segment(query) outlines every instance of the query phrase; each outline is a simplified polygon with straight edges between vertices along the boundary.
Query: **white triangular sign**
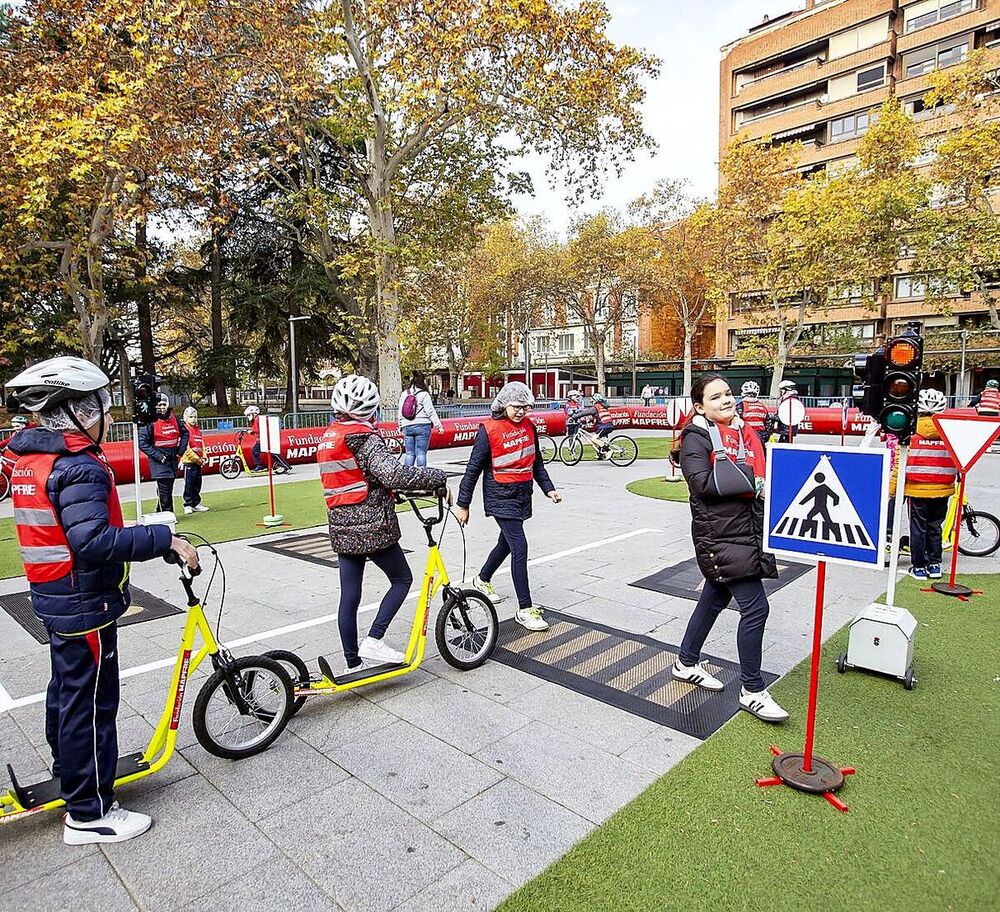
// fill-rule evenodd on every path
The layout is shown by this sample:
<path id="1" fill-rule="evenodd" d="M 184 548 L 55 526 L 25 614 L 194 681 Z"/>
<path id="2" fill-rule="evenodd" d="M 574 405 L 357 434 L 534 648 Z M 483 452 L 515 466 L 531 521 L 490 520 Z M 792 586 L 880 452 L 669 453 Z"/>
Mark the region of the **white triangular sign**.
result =
<path id="1" fill-rule="evenodd" d="M 935 416 L 934 422 L 959 468 L 963 472 L 967 471 L 983 454 L 995 438 L 1000 435 L 1000 417 L 977 416 L 976 418 L 955 418 Z"/>
<path id="2" fill-rule="evenodd" d="M 828 456 L 822 455 L 771 533 L 772 537 L 781 537 L 804 541 L 834 544 L 873 550 L 875 545 L 835 471 Z"/>

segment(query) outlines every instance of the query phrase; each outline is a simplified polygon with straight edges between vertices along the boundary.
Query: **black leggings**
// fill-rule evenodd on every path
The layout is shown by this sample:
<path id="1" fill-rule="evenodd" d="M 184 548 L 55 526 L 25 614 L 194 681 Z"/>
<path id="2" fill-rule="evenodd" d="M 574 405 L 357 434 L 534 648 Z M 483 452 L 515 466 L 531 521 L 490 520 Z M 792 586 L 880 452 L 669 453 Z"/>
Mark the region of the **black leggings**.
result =
<path id="1" fill-rule="evenodd" d="M 497 543 L 487 558 L 480 572 L 480 579 L 488 583 L 509 554 L 511 558 L 511 573 L 520 608 L 524 609 L 532 606 L 527 567 L 528 544 L 523 527 L 523 520 L 509 519 L 494 517 L 500 528 L 500 535 Z"/>
<path id="2" fill-rule="evenodd" d="M 383 599 L 369 633 L 372 638 L 381 640 L 406 597 L 414 578 L 401 547 L 398 543 L 370 555 L 338 555 L 341 589 L 341 595 L 338 613 L 338 625 L 345 657 L 348 667 L 357 667 L 361 661 L 358 654 L 358 632 L 357 615 L 361 600 L 365 563 L 369 560 L 381 569 L 389 579 L 390 587 Z"/>

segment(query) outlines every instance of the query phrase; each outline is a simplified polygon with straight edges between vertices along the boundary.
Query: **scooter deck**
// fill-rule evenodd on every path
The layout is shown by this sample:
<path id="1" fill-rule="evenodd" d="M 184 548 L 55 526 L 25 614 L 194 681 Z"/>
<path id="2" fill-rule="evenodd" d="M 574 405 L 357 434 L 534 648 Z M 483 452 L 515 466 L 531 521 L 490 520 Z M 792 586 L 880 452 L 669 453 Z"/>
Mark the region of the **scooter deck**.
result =
<path id="1" fill-rule="evenodd" d="M 22 785 L 18 782 L 12 766 L 7 763 L 7 769 L 11 784 L 11 790 L 19 803 L 26 811 L 58 800 L 61 796 L 61 781 L 57 777 L 29 785 Z M 116 770 L 116 781 L 139 772 L 149 769 L 149 764 L 144 758 L 142 751 L 120 756 Z"/>
<path id="2" fill-rule="evenodd" d="M 319 656 L 318 661 L 320 669 L 325 677 L 337 685 L 344 685 L 380 675 L 392 671 L 410 667 L 405 663 L 390 663 L 367 667 L 360 670 L 339 675 L 334 674 L 331 667 L 325 657 Z"/>

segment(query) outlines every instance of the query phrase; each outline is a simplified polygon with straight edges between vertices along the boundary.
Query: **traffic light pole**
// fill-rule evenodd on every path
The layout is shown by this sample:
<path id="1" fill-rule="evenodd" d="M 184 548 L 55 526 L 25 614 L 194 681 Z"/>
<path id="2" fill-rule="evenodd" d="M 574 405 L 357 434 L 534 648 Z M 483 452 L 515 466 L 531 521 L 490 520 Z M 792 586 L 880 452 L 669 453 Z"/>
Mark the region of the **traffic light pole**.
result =
<path id="1" fill-rule="evenodd" d="M 890 549 L 890 563 L 886 597 L 886 606 L 894 606 L 894 601 L 898 568 L 905 485 L 905 475 L 909 442 L 900 445 L 897 452 L 897 480 L 894 503 L 893 524 L 893 531 Z"/>
<path id="2" fill-rule="evenodd" d="M 139 427 L 138 423 L 133 423 L 133 433 L 132 431 L 134 480 L 136 523 L 138 525 L 142 525 L 143 514 L 142 514 L 140 453 L 138 441 Z"/>

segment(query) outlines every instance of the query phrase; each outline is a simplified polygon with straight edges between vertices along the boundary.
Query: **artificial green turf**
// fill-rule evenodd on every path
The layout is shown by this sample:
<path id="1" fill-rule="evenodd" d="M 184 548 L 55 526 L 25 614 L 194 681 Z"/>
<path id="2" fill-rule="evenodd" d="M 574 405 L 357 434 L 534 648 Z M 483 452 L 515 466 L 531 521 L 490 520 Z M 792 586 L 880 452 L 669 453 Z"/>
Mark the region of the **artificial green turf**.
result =
<path id="1" fill-rule="evenodd" d="M 671 438 L 667 436 L 647 436 L 643 437 L 632 437 L 636 442 L 638 450 L 638 459 L 664 459 L 668 457 L 671 445 Z M 587 445 L 584 449 L 583 461 L 596 461 L 596 454 L 592 446 Z"/>
<path id="2" fill-rule="evenodd" d="M 687 485 L 683 478 L 673 482 L 663 480 L 665 475 L 659 475 L 651 478 L 641 479 L 631 482 L 626 486 L 628 491 L 637 495 L 674 502 L 688 502 L 689 496 Z"/>
<path id="3" fill-rule="evenodd" d="M 809 669 L 806 660 L 771 690 L 793 715 L 789 724 L 771 728 L 741 713 L 661 779 L 500 907 L 505 912 L 636 910 L 687 912 L 842 910 L 846 912 L 908 912 L 998 909 L 1000 866 L 996 745 L 1000 742 L 997 699 L 1000 692 L 1000 574 L 962 577 L 987 593 L 966 603 L 919 591 L 915 580 L 901 579 L 896 601 L 918 617 L 915 668 L 920 683 L 908 693 L 898 681 L 858 671 L 837 674 L 834 659 L 847 642 L 846 627 L 824 648 L 816 730 L 816 753 L 858 769 L 839 794 L 851 810 L 842 815 L 821 799 L 784 787 L 756 788 L 754 777 L 770 775 L 770 743 L 791 751 L 803 749 Z"/>

